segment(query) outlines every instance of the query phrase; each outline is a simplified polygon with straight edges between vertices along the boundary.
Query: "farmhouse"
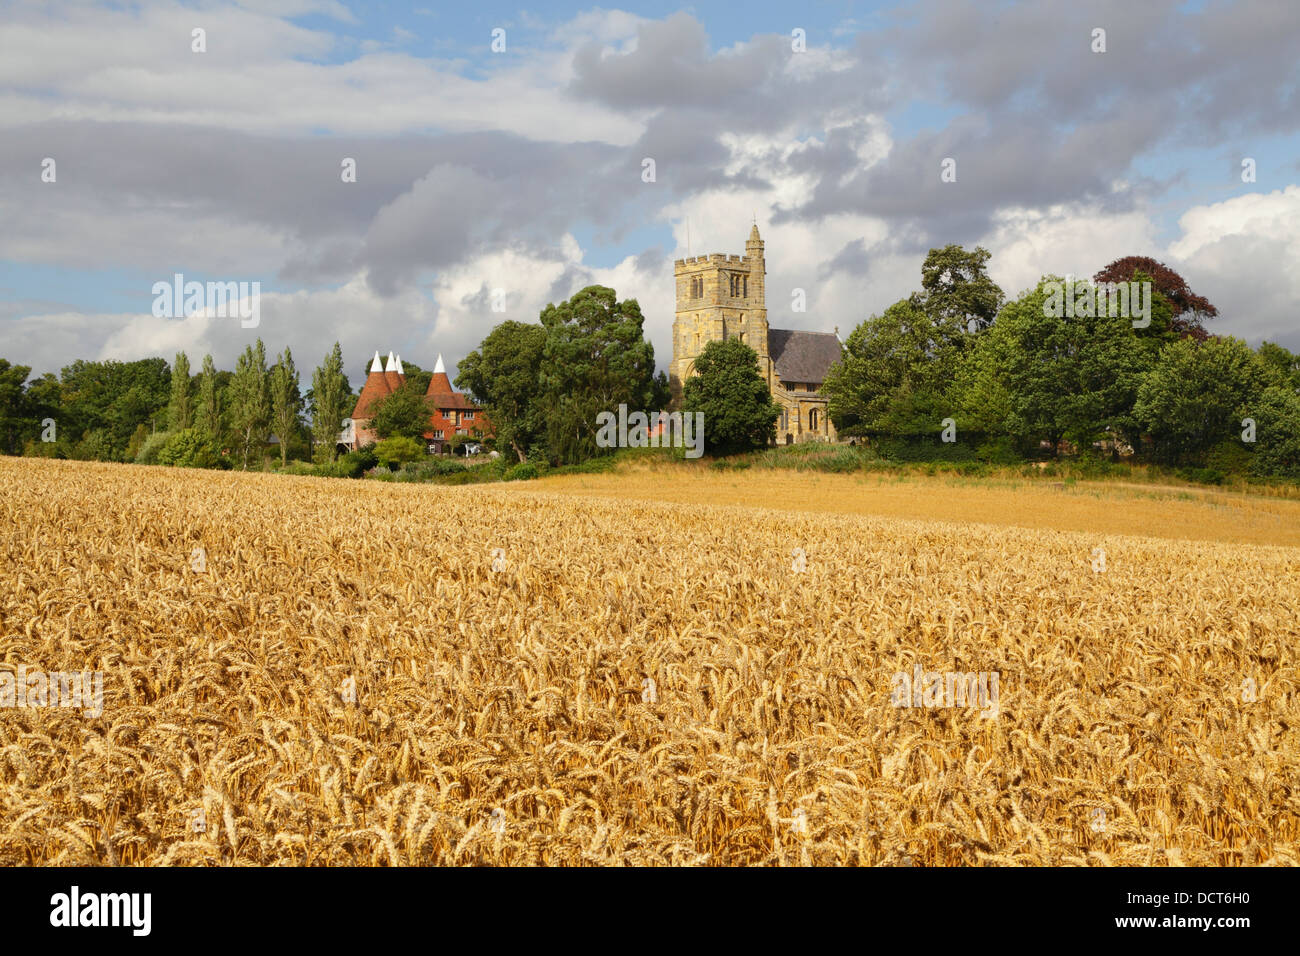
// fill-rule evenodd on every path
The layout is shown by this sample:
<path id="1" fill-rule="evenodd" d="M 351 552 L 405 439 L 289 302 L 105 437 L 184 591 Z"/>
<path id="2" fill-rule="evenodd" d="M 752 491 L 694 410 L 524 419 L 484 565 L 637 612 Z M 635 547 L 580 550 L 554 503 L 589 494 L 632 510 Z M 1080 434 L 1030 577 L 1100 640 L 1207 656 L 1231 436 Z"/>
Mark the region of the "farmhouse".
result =
<path id="1" fill-rule="evenodd" d="M 819 391 L 831 366 L 841 358 L 842 348 L 836 334 L 769 328 L 766 310 L 764 244 L 755 223 L 742 256 L 718 254 L 675 260 L 676 314 L 673 329 L 673 359 L 669 376 L 675 406 L 680 404 L 684 382 L 694 372 L 694 361 L 707 343 L 737 337 L 757 353 L 759 370 L 781 412 L 777 425 L 777 444 L 788 444 L 812 440 L 833 441 L 837 435 L 828 415 L 828 398 Z"/>
<path id="2" fill-rule="evenodd" d="M 457 435 L 469 438 L 484 437 L 490 433 L 490 425 L 482 411 L 463 394 L 455 391 L 446 373 L 443 358 L 439 355 L 424 398 L 430 409 L 429 427 L 423 434 L 429 454 L 449 453 L 451 439 Z M 400 358 L 390 351 L 385 364 L 377 350 L 350 420 L 345 420 L 340 440 L 351 451 L 379 440 L 372 426 L 375 410 L 382 400 L 405 384 L 406 377 Z"/>

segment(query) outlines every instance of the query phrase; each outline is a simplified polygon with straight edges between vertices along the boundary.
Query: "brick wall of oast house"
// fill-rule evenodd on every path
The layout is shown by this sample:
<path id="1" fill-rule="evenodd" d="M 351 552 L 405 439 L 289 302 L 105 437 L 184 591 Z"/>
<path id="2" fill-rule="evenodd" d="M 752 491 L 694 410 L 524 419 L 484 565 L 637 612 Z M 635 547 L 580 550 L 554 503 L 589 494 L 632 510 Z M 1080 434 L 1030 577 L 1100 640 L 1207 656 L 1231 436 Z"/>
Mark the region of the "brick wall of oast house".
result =
<path id="1" fill-rule="evenodd" d="M 456 433 L 456 428 L 463 427 L 466 431 L 466 437 L 474 438 L 476 434 L 481 438 L 491 435 L 491 425 L 483 410 L 470 402 L 465 395 L 454 390 L 446 373 L 438 372 L 432 376 L 426 394 L 426 399 L 432 408 L 430 428 L 425 437 L 432 440 L 436 430 L 443 430 L 443 441 L 450 440 Z M 463 420 L 463 411 L 473 411 L 474 419 L 468 423 Z M 459 423 L 454 420 L 461 417 Z"/>
<path id="2" fill-rule="evenodd" d="M 379 440 L 376 432 L 370 428 L 374 407 L 392 392 L 394 387 L 389 377 L 385 372 L 369 372 L 351 416 L 354 420 L 355 450 Z M 397 373 L 392 373 L 395 379 Z"/>

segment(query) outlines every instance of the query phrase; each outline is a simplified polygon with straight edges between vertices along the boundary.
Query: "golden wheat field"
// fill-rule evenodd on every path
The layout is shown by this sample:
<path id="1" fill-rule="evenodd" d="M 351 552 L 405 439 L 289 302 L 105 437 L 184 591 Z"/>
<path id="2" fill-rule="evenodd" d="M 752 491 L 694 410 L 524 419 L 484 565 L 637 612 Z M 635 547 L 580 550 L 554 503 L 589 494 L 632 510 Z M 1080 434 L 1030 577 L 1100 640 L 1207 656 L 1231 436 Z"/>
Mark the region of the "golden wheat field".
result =
<path id="1" fill-rule="evenodd" d="M 1300 862 L 1299 547 L 1126 536 L 1121 531 L 1158 519 L 1159 501 L 1114 500 L 1103 530 L 1029 528 L 862 514 L 809 513 L 576 494 L 533 483 L 457 488 L 0 458 L 1 671 L 103 671 L 103 714 L 50 705 L 0 708 L 0 864 L 241 865 L 433 864 L 1294 865 Z M 967 707 L 894 707 L 891 683 L 914 670 L 997 673 L 996 716 Z"/>

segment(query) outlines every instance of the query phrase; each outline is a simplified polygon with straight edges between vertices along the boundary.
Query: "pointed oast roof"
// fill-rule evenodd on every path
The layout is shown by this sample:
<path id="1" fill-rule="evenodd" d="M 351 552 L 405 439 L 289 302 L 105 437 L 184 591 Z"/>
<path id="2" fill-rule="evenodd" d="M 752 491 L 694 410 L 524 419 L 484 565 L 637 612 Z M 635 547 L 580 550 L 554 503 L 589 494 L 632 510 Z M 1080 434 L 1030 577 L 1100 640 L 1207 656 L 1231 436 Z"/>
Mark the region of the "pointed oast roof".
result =
<path id="1" fill-rule="evenodd" d="M 443 401 L 439 403 L 439 407 L 460 407 L 444 401 L 454 394 L 454 390 L 445 369 L 442 356 L 439 354 L 426 394 L 427 397 L 437 397 Z"/>
<path id="2" fill-rule="evenodd" d="M 384 369 L 384 377 L 389 387 L 390 391 L 396 391 L 401 385 L 404 380 L 404 375 L 399 374 L 398 363 L 392 351 L 390 351 L 387 358 L 387 362 Z"/>
<path id="3" fill-rule="evenodd" d="M 351 417 L 355 420 L 359 419 L 364 420 L 369 419 L 372 415 L 374 406 L 381 400 L 393 391 L 388 378 L 384 371 L 377 351 Z"/>

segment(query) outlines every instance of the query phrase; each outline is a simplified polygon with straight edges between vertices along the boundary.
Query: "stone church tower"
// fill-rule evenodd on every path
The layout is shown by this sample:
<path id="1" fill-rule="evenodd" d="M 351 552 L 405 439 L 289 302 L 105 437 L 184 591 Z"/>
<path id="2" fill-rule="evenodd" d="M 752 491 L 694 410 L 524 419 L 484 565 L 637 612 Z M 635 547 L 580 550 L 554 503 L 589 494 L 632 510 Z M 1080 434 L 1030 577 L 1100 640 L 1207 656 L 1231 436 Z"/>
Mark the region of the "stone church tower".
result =
<path id="1" fill-rule="evenodd" d="M 715 254 L 675 261 L 676 315 L 673 327 L 673 361 L 669 372 L 674 406 L 680 404 L 683 383 L 693 371 L 694 360 L 708 342 L 738 337 L 758 354 L 760 375 L 772 385 L 772 364 L 768 349 L 768 325 L 765 298 L 764 244 L 755 223 L 746 244 L 744 256 Z"/>
<path id="2" fill-rule="evenodd" d="M 819 391 L 828 371 L 841 358 L 841 346 L 836 334 L 770 328 L 766 309 L 764 245 L 755 223 L 750 233 L 743 256 L 716 254 L 676 260 L 674 269 L 676 289 L 676 313 L 673 328 L 673 359 L 669 374 L 674 408 L 680 408 L 684 383 L 694 371 L 694 361 L 708 343 L 737 337 L 757 353 L 759 372 L 782 411 L 777 423 L 777 444 L 786 444 L 811 440 L 834 441 L 837 435 L 828 415 L 828 399 Z"/>

